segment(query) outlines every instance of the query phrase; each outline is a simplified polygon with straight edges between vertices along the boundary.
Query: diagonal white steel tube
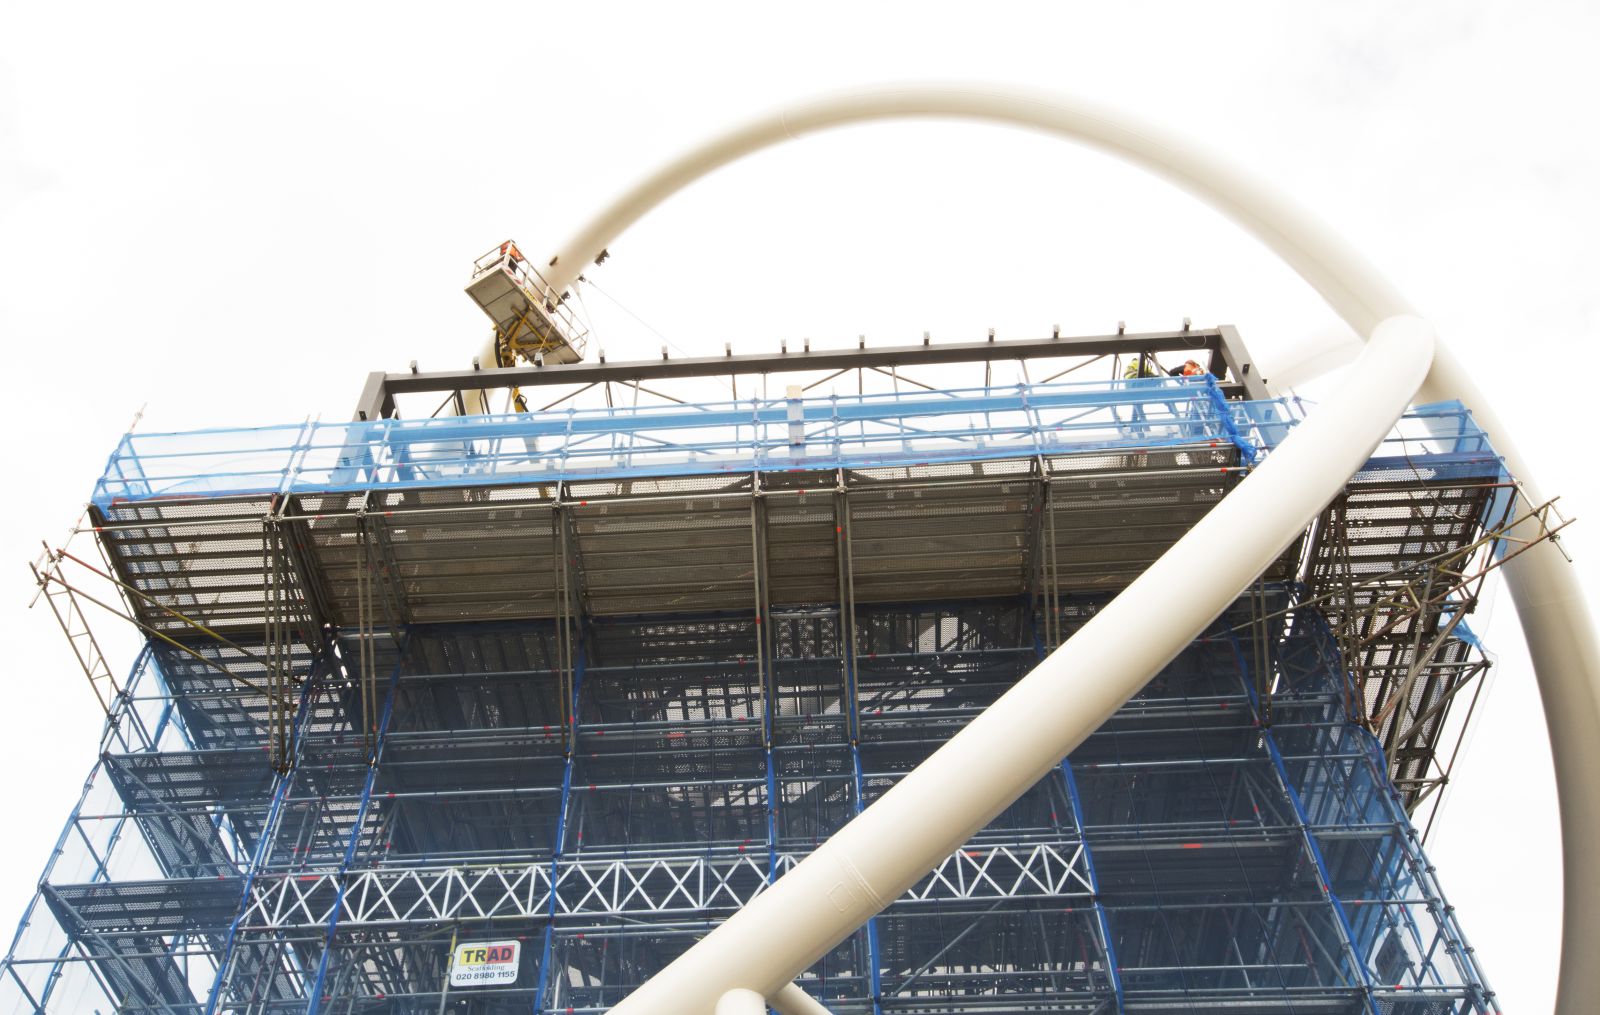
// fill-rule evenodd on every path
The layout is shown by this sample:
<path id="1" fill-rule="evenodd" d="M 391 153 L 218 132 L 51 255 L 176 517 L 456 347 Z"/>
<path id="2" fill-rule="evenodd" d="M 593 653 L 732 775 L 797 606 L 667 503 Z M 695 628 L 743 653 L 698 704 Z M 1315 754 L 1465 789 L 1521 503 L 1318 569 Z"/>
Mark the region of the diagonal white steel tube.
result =
<path id="1" fill-rule="evenodd" d="M 1166 179 L 1208 203 L 1255 236 L 1311 284 L 1360 336 L 1375 334 L 1378 322 L 1411 312 L 1405 300 L 1335 232 L 1274 192 L 1270 187 L 1173 132 L 1079 99 L 972 85 L 901 85 L 867 89 L 796 105 L 745 124 L 692 149 L 639 182 L 560 247 L 540 271 L 560 293 L 630 224 L 685 185 L 750 153 L 808 132 L 868 121 L 922 117 L 963 118 L 1040 130 L 1106 151 Z M 1557 1015 L 1585 1015 L 1600 994 L 1600 963 L 1591 959 L 1600 949 L 1600 869 L 1588 855 L 1600 840 L 1600 648 L 1575 575 L 1554 546 L 1545 541 L 1519 556 L 1505 567 L 1540 685 L 1556 770 L 1565 861 L 1562 954 Z M 1459 397 L 1475 415 L 1534 505 L 1545 500 L 1509 433 L 1463 370 L 1442 347 L 1421 394 L 1425 401 Z M 1138 641 L 1142 627 L 1129 625 L 1128 642 Z"/>
<path id="2" fill-rule="evenodd" d="M 1272 455 L 1096 617 L 937 751 L 777 882 L 611 1010 L 613 1015 L 702 1015 L 731 989 L 745 987 L 769 997 L 905 891 L 1049 771 L 1211 623 L 1304 529 L 1364 463 L 1403 412 L 1427 374 L 1435 343 L 1428 323 L 1404 315 L 1381 323 L 1338 393 L 1291 433 Z"/>
<path id="3" fill-rule="evenodd" d="M 788 983 L 767 1000 L 780 1015 L 831 1015 L 828 1009 L 793 983 Z"/>

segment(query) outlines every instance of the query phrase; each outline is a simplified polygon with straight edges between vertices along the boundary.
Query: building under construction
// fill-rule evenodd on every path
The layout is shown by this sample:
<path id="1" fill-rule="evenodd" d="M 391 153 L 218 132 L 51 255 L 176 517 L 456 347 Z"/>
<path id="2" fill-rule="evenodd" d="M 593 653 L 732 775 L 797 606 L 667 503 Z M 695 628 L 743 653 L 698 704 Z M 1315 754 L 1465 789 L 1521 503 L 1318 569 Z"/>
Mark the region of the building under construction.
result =
<path id="1" fill-rule="evenodd" d="M 499 369 L 372 375 L 351 422 L 125 436 L 99 480 L 84 537 L 39 561 L 41 595 L 61 622 L 108 718 L 98 756 L 4 961 L 5 1011 L 63 1013 L 603 1013 L 801 860 L 1068 638 L 1268 456 L 1302 416 L 1297 403 L 1270 398 L 1233 329 L 819 350 L 622 362 L 585 357 L 579 323 L 540 309 L 512 246 L 480 261 L 471 291 L 496 323 Z M 796 981 L 836 1015 L 1062 1012 L 1498 1013 L 1420 843 L 1487 666 L 1465 620 L 1514 520 L 1549 512 L 1524 502 L 1466 410 L 1442 403 L 1414 410 L 1314 524 L 1194 643 L 1033 789 Z M 148 636 L 134 665 L 102 658 L 89 627 L 117 611 Z M 510 411 L 464 415 L 482 390 Z"/>

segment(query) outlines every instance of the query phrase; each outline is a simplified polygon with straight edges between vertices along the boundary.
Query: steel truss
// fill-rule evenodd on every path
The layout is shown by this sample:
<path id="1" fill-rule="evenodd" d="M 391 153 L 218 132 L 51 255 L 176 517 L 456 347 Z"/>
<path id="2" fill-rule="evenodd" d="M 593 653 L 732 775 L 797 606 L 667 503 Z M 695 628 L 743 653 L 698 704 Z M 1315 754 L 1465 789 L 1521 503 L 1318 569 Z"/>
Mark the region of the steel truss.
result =
<path id="1" fill-rule="evenodd" d="M 727 912 L 749 903 L 770 883 L 767 859 L 735 854 L 727 857 L 650 858 L 573 861 L 559 865 L 554 901 L 550 893 L 549 864 L 356 871 L 341 880 L 338 875 L 268 875 L 256 879 L 245 915 L 245 924 L 256 929 L 312 928 L 327 925 L 337 910 L 340 926 L 464 921 L 544 917 L 552 907 L 558 916 L 587 916 Z M 1093 892 L 1083 867 L 1083 844 L 1070 842 L 964 849 L 953 854 L 907 894 L 905 902 L 1087 896 Z M 800 854 L 778 854 L 776 871 L 780 875 L 799 861 Z"/>

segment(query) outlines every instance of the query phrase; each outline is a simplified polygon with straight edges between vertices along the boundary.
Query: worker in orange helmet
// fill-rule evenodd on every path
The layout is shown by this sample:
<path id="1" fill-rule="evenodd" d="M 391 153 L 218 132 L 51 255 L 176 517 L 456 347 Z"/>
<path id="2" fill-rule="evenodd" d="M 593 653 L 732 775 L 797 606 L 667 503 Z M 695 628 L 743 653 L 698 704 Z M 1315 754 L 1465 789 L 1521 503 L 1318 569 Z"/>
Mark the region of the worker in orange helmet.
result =
<path id="1" fill-rule="evenodd" d="M 1190 359 L 1184 362 L 1181 366 L 1175 369 L 1170 372 L 1172 376 L 1193 377 L 1202 376 L 1208 372 L 1196 360 Z"/>
<path id="2" fill-rule="evenodd" d="M 502 257 L 509 257 L 510 262 L 513 267 L 524 259 L 514 242 L 508 240 L 501 244 L 499 250 Z"/>

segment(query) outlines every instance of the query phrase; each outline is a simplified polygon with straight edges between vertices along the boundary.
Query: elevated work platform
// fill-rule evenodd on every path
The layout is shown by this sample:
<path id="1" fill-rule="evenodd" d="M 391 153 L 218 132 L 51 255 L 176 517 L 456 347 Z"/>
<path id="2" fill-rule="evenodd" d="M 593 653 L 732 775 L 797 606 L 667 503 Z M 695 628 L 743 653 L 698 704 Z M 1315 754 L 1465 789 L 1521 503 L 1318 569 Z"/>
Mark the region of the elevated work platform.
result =
<path id="1" fill-rule="evenodd" d="M 587 331 L 562 303 L 562 294 L 550 292 L 536 270 L 523 259 L 514 242 L 508 241 L 474 261 L 474 274 L 465 291 L 494 323 L 497 344 L 503 363 L 482 366 L 510 366 L 518 359 L 554 364 L 576 363 L 583 358 Z"/>
<path id="2" fill-rule="evenodd" d="M 587 612 L 599 615 L 749 608 L 755 526 L 764 532 L 767 597 L 776 606 L 837 598 L 841 539 L 853 543 L 850 577 L 860 602 L 1023 593 L 1047 576 L 1055 592 L 1118 588 L 1147 566 L 1213 504 L 1293 422 L 1279 403 L 1225 404 L 1212 384 L 1171 379 L 1025 389 L 604 410 L 127 437 L 95 494 L 101 537 L 121 574 L 147 597 L 139 608 L 146 623 L 182 639 L 197 632 L 167 608 L 221 632 L 259 630 L 267 603 L 259 547 L 265 517 L 279 517 L 296 565 L 291 597 L 323 623 L 354 624 L 359 526 L 383 560 L 401 623 L 556 616 L 558 560 L 569 559 Z M 1293 575 L 1288 556 L 1277 578 Z"/>

